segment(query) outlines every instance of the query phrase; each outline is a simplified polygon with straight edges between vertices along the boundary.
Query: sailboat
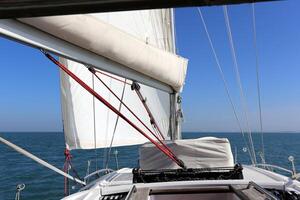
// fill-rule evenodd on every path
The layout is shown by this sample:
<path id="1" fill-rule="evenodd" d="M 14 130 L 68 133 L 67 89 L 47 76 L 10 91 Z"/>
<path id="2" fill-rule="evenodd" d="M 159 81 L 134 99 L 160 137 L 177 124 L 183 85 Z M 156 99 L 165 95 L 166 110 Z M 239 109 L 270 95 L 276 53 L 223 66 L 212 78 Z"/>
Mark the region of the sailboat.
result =
<path id="1" fill-rule="evenodd" d="M 174 16 L 172 8 L 101 13 L 51 16 L 28 18 L 6 19 L 0 20 L 0 33 L 6 37 L 39 49 L 52 62 L 60 68 L 60 77 L 63 121 L 66 147 L 66 164 L 64 172 L 1 137 L 0 141 L 60 174 L 82 186 L 79 191 L 64 198 L 66 200 L 90 200 L 99 199 L 132 200 L 201 199 L 300 199 L 300 184 L 297 180 L 300 175 L 294 170 L 289 170 L 264 163 L 257 165 L 255 155 L 249 145 L 249 152 L 253 165 L 243 165 L 235 163 L 228 139 L 211 137 L 185 140 L 181 140 L 181 120 L 182 116 L 180 91 L 182 91 L 187 70 L 188 60 L 176 54 Z M 88 149 L 107 148 L 106 164 L 108 163 L 112 147 L 132 145 L 141 144 L 139 151 L 139 166 L 133 169 L 123 168 L 115 171 L 108 168 L 107 164 L 103 168 L 89 174 L 83 179 L 71 176 L 70 151 L 77 149 Z M 272 169 L 278 169 L 292 174 L 290 177 L 275 173 Z"/>

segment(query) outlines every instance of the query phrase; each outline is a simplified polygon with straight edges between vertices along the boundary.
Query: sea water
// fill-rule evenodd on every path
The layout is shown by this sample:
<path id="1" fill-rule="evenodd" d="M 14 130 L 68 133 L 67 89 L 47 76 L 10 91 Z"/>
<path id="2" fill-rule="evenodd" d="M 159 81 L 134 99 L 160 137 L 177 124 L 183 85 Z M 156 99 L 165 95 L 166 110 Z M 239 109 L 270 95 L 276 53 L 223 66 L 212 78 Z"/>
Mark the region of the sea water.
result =
<path id="1" fill-rule="evenodd" d="M 15 199 L 16 185 L 22 183 L 26 185 L 25 189 L 21 193 L 21 200 L 59 199 L 64 196 L 64 177 L 42 166 L 18 153 L 0 142 L 0 200 Z M 37 156 L 61 169 L 63 168 L 64 162 L 64 137 L 62 133 L 37 133 L 21 132 L 19 133 L 2 133 L 1 136 L 27 150 Z M 291 164 L 288 160 L 288 156 L 293 155 L 295 158 L 296 169 L 300 170 L 300 133 L 264 133 L 265 158 L 267 163 L 272 164 L 291 169 Z M 103 159 L 107 152 L 103 149 L 96 150 L 76 150 L 72 151 L 72 162 L 74 167 L 81 177 L 86 176 L 88 161 L 91 161 L 90 171 L 94 171 L 97 168 L 103 168 L 104 164 Z M 249 156 L 241 133 L 193 133 L 183 133 L 183 138 L 196 138 L 206 136 L 212 136 L 226 138 L 230 140 L 233 153 L 239 163 L 250 164 Z M 113 148 L 111 152 L 111 156 L 109 164 L 109 168 L 116 169 L 117 166 L 116 161 L 115 150 L 118 150 L 117 159 L 119 168 L 126 167 L 134 167 L 138 166 L 138 146 Z M 254 143 L 257 154 L 262 151 L 261 144 L 261 135 L 256 133 L 253 136 Z M 75 192 L 79 189 L 79 185 L 75 185 L 71 192 Z M 259 155 L 257 155 L 258 162 L 261 162 Z M 97 158 L 97 167 L 96 165 L 95 158 Z"/>

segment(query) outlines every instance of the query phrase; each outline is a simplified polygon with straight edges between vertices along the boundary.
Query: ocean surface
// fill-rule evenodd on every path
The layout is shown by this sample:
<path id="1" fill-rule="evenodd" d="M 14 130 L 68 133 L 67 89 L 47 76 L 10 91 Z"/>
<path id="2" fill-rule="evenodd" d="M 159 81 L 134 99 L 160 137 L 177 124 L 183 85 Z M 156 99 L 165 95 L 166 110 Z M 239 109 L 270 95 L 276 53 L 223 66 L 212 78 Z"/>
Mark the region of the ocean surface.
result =
<path id="1" fill-rule="evenodd" d="M 64 195 L 64 178 L 57 174 L 18 153 L 1 143 L 0 144 L 0 200 L 15 199 L 16 185 L 23 183 L 27 186 L 21 193 L 21 200 L 27 200 L 50 199 L 61 199 Z M 39 157 L 61 169 L 63 168 L 64 160 L 64 137 L 62 133 L 35 133 L 21 132 L 19 133 L 2 133 L 1 136 L 18 145 Z M 296 169 L 300 170 L 300 133 L 264 133 L 266 163 L 272 164 L 291 169 L 291 165 L 287 157 L 291 155 L 295 157 Z M 239 163 L 250 164 L 249 154 L 242 149 L 245 147 L 241 133 L 184 133 L 183 138 L 196 138 L 206 136 L 226 137 L 230 140 L 233 153 Z M 98 148 L 97 152 L 94 150 L 76 150 L 72 151 L 72 161 L 74 166 L 81 177 L 86 175 L 88 161 L 91 161 L 90 171 L 96 168 L 95 161 L 96 154 L 98 160 L 97 164 L 100 169 L 103 165 L 103 158 L 104 150 Z M 128 147 L 121 147 L 117 148 L 118 154 L 118 162 L 119 168 L 126 167 L 134 167 L 138 166 L 138 146 L 132 146 Z M 253 137 L 257 153 L 261 151 L 260 134 L 254 134 Z M 116 163 L 114 155 L 112 155 L 109 167 L 116 170 Z M 74 192 L 78 189 L 78 186 L 71 191 Z M 258 162 L 261 162 L 259 156 L 257 155 Z"/>

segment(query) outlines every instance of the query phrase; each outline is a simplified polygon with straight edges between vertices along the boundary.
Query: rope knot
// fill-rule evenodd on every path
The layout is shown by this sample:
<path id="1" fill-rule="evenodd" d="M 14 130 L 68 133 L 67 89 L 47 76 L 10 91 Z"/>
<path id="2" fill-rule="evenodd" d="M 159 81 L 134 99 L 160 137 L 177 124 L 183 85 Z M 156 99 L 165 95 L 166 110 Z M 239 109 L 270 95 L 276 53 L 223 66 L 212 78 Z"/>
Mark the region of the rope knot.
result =
<path id="1" fill-rule="evenodd" d="M 70 160 L 72 157 L 72 156 L 69 150 L 67 149 L 65 149 L 64 153 L 66 160 Z"/>

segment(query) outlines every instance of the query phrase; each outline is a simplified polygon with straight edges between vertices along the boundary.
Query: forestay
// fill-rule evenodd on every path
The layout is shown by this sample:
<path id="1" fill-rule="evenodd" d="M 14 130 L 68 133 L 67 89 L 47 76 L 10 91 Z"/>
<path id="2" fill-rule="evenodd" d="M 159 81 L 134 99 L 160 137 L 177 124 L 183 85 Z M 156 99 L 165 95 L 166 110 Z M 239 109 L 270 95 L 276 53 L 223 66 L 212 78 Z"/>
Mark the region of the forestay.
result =
<path id="1" fill-rule="evenodd" d="M 117 116 L 107 108 L 95 99 L 68 76 L 61 71 L 61 90 L 63 115 L 66 144 L 69 149 L 83 149 L 109 147 L 117 117 Z M 186 60 L 178 57 L 169 52 L 174 52 L 175 47 L 174 43 L 172 14 L 170 9 L 153 10 L 122 12 L 95 14 L 89 15 L 84 17 L 96 19 L 102 24 L 110 24 L 118 28 L 116 30 L 124 32 L 131 38 L 147 48 L 155 49 L 151 52 L 158 52 L 169 56 L 170 60 L 163 63 L 172 63 L 168 66 L 173 66 L 174 70 L 168 68 L 169 74 L 166 73 L 166 68 L 160 71 L 161 76 L 170 76 L 173 80 L 178 79 L 170 85 L 178 89 L 182 87 L 186 69 Z M 170 119 L 170 94 L 141 84 L 141 92 L 146 99 L 154 117 L 165 138 L 169 139 Z M 104 75 L 98 75 L 120 98 L 125 84 L 124 101 L 147 126 L 151 127 L 149 117 L 136 93 L 130 89 L 130 86 Z M 59 59 L 72 71 L 93 88 L 115 107 L 118 108 L 121 103 L 94 77 L 94 85 L 92 75 L 85 67 L 78 63 L 62 58 Z M 118 146 L 138 144 L 148 141 L 125 122 L 120 119 L 117 126 L 114 139 L 112 146 Z M 127 55 L 124 52 L 118 55 L 131 56 L 133 60 L 140 54 L 144 54 L 139 49 L 135 49 L 133 44 L 127 47 Z M 147 57 L 150 71 L 158 75 L 159 69 L 151 69 L 151 65 L 157 63 L 157 59 L 161 56 L 153 57 Z M 97 41 L 103 39 L 102 31 L 93 33 L 94 36 L 98 33 L 97 37 L 90 41 L 85 41 L 89 47 L 97 48 L 88 42 L 94 41 L 97 45 Z M 123 113 L 142 128 L 137 120 L 122 106 L 120 111 Z M 31 20 L 27 19 L 21 21 L 37 26 L 38 19 Z M 120 46 L 124 45 L 123 40 L 118 40 Z M 68 29 L 66 25 L 59 30 Z M 120 53 L 118 49 L 109 50 Z M 173 70 L 178 76 L 174 78 Z M 119 79 L 126 80 L 121 77 L 116 77 Z M 77 28 L 85 29 L 85 26 Z M 46 28 L 45 23 L 42 28 Z M 114 48 L 118 48 L 117 44 Z M 128 79 L 127 82 L 132 83 Z"/>

